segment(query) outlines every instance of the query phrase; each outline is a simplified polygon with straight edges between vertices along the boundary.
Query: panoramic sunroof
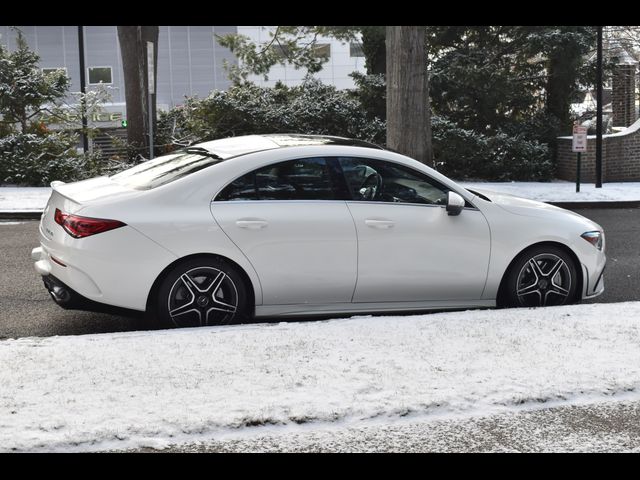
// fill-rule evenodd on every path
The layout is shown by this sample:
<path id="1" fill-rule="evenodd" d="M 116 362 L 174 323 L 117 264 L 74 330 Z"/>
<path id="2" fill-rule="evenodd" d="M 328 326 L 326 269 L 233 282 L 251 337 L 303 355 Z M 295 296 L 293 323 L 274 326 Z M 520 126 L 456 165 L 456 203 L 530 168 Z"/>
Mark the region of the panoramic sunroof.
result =
<path id="1" fill-rule="evenodd" d="M 291 134 L 268 134 L 263 136 L 271 140 L 280 147 L 299 146 L 332 145 L 357 146 L 362 147 L 382 149 L 382 147 L 366 141 L 333 136 L 315 135 Z"/>

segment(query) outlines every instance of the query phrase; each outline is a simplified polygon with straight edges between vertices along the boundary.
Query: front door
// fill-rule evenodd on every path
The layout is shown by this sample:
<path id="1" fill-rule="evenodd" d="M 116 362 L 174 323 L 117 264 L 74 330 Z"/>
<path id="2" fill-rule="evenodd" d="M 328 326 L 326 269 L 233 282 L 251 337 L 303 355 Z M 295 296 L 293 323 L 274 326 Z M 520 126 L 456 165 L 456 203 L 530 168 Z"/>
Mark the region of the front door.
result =
<path id="1" fill-rule="evenodd" d="M 424 174 L 400 164 L 378 160 L 355 158 L 341 158 L 340 163 L 352 191 L 352 200 L 347 203 L 356 225 L 358 238 L 358 279 L 353 302 L 372 302 L 474 300 L 481 298 L 486 280 L 490 253 L 490 234 L 488 224 L 482 213 L 474 208 L 466 208 L 457 216 L 449 216 L 445 209 L 448 188 Z"/>

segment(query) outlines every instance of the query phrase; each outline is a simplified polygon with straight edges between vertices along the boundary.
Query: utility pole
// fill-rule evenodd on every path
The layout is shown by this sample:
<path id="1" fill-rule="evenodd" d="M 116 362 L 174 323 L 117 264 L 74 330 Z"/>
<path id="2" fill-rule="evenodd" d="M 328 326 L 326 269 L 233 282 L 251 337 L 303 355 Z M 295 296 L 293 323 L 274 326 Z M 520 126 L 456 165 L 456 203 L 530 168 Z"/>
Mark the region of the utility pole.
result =
<path id="1" fill-rule="evenodd" d="M 85 100 L 86 90 L 85 65 L 84 42 L 84 35 L 83 26 L 78 26 L 78 34 L 79 56 L 80 75 L 81 99 L 81 106 L 82 136 L 84 153 L 87 153 L 89 149 L 87 133 L 87 128 L 88 126 L 86 114 L 86 104 Z"/>
<path id="2" fill-rule="evenodd" d="M 154 158 L 153 124 L 153 99 L 152 95 L 155 94 L 154 53 L 154 43 L 150 41 L 146 41 L 147 57 L 147 73 L 148 87 L 147 91 L 148 95 L 148 104 L 149 152 L 149 160 Z"/>
<path id="3" fill-rule="evenodd" d="M 595 160 L 596 180 L 595 184 L 596 188 L 602 188 L 602 122 L 603 98 L 603 61 L 602 57 L 603 51 L 602 43 L 603 35 L 603 26 L 597 26 L 597 68 L 596 77 L 597 99 L 596 126 L 596 156 Z"/>

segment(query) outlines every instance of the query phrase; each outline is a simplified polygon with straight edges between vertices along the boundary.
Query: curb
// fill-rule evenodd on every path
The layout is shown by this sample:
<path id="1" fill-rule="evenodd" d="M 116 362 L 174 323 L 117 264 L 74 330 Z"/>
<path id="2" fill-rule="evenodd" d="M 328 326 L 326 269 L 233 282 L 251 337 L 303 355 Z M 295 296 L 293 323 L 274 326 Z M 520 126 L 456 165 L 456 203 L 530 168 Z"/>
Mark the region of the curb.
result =
<path id="1" fill-rule="evenodd" d="M 570 209 L 584 209 L 609 208 L 613 209 L 630 208 L 640 208 L 640 201 L 595 201 L 591 202 L 544 202 L 561 208 Z"/>
<path id="2" fill-rule="evenodd" d="M 558 207 L 570 210 L 577 209 L 613 209 L 636 208 L 640 208 L 640 200 L 635 201 L 604 201 L 582 202 L 544 202 Z M 39 220 L 43 211 L 0 211 L 0 220 Z"/>
<path id="3" fill-rule="evenodd" d="M 6 211 L 4 212 L 0 211 L 0 220 L 39 220 L 42 215 L 42 211 Z"/>

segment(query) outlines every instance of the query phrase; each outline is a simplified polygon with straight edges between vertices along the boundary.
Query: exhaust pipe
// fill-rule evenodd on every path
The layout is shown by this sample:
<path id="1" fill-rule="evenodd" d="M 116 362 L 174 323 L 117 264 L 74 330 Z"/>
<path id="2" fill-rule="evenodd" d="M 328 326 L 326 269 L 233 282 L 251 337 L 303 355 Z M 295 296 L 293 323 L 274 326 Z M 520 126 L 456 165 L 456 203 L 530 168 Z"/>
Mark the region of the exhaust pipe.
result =
<path id="1" fill-rule="evenodd" d="M 80 307 L 82 302 L 77 294 L 51 275 L 43 277 L 43 281 L 50 295 L 56 304 L 66 309 L 74 309 Z"/>
<path id="2" fill-rule="evenodd" d="M 61 305 L 66 304 L 71 300 L 71 296 L 70 292 L 66 289 L 62 287 L 58 286 L 54 286 L 49 292 L 52 297 L 57 304 Z"/>

